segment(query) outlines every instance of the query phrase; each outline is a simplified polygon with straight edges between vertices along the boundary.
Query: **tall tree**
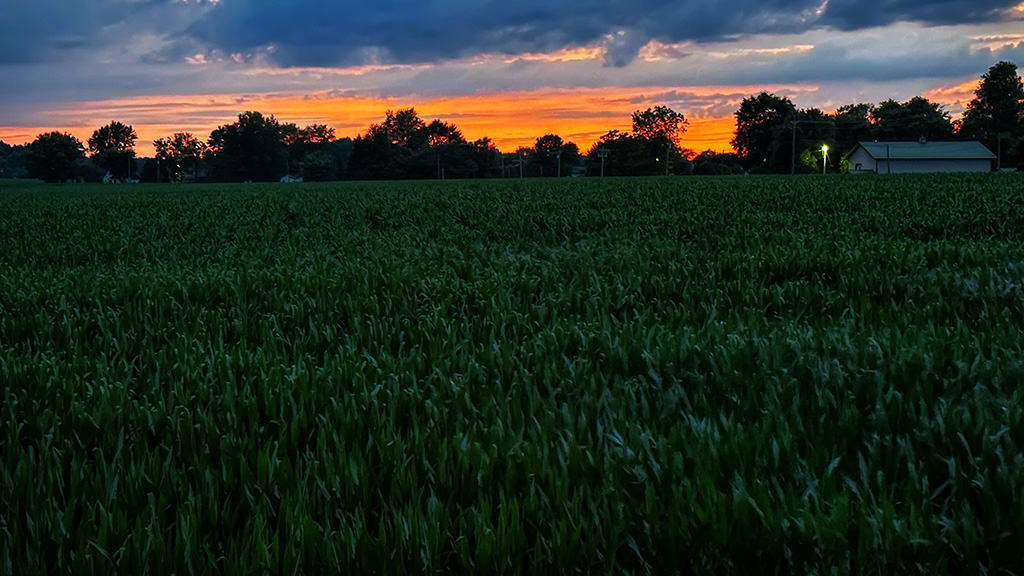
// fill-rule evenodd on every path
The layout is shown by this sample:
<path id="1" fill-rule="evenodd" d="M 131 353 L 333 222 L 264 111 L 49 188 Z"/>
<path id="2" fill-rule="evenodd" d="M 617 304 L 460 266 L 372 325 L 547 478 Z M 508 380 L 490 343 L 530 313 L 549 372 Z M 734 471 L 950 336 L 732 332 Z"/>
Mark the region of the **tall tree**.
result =
<path id="1" fill-rule="evenodd" d="M 874 139 L 870 118 L 870 113 L 873 105 L 865 103 L 858 103 L 840 106 L 833 115 L 835 127 L 835 140 L 838 154 L 846 154 L 850 152 L 862 141 L 870 141 Z"/>
<path id="2" fill-rule="evenodd" d="M 37 178 L 49 183 L 63 182 L 75 178 L 78 172 L 80 161 L 85 159 L 84 148 L 81 142 L 69 133 L 51 132 L 40 135 L 31 143 L 27 147 L 24 153 L 24 164 L 30 178 Z"/>
<path id="3" fill-rule="evenodd" d="M 387 110 L 385 120 L 379 124 L 371 124 L 366 134 L 372 139 L 381 133 L 395 146 L 417 149 L 427 144 L 426 134 L 423 130 L 425 123 L 418 115 L 414 107 L 397 111 Z"/>
<path id="4" fill-rule="evenodd" d="M 218 127 L 212 132 L 208 141 L 211 163 L 218 178 L 231 181 L 251 180 L 264 182 L 277 180 L 286 171 L 287 151 L 284 141 L 285 132 L 281 125 L 273 116 L 265 117 L 261 113 L 249 111 L 240 115 L 235 123 Z"/>
<path id="5" fill-rule="evenodd" d="M 301 173 L 305 178 L 305 164 L 308 156 L 318 152 L 326 153 L 328 145 L 336 139 L 334 129 L 325 125 L 315 124 L 301 128 L 291 123 L 281 124 L 282 140 L 287 150 L 287 157 L 286 168 L 289 175 L 301 169 Z M 319 175 L 323 174 L 322 168 L 326 160 L 322 157 L 317 159 Z"/>
<path id="6" fill-rule="evenodd" d="M 133 127 L 113 120 L 111 124 L 96 129 L 88 140 L 88 148 L 92 159 L 101 169 L 106 171 L 116 178 L 122 179 L 131 178 L 131 163 L 135 155 L 134 147 L 138 137 Z"/>
<path id="7" fill-rule="evenodd" d="M 161 171 L 166 173 L 170 180 L 182 181 L 184 177 L 186 170 L 190 170 L 194 179 L 198 179 L 200 163 L 208 147 L 190 132 L 178 132 L 167 138 L 162 138 L 153 142 L 156 150 L 156 158 L 163 166 Z"/>
<path id="8" fill-rule="evenodd" d="M 632 137 L 638 142 L 639 154 L 630 161 L 636 175 L 662 174 L 670 172 L 673 164 L 680 165 L 678 161 L 682 152 L 679 145 L 680 138 L 685 132 L 689 123 L 683 114 L 663 105 L 641 111 L 634 111 L 632 115 Z"/>
<path id="9" fill-rule="evenodd" d="M 565 142 L 559 135 L 549 134 L 537 139 L 529 154 L 530 174 L 548 177 L 566 176 L 572 174 L 572 167 L 578 165 L 581 157 L 577 145 L 571 142 Z"/>
<path id="10" fill-rule="evenodd" d="M 492 177 L 500 175 L 502 169 L 501 154 L 494 142 L 488 137 L 484 137 L 474 141 L 472 145 L 474 149 L 474 159 L 478 169 L 478 176 L 483 177 Z"/>
<path id="11" fill-rule="evenodd" d="M 386 130 L 380 128 L 380 125 L 371 125 L 366 134 L 357 136 L 354 140 L 347 168 L 347 177 L 356 180 L 376 180 L 390 178 L 394 178 L 392 167 L 397 146 L 392 143 Z"/>
<path id="12" fill-rule="evenodd" d="M 974 98 L 968 105 L 958 130 L 958 136 L 979 140 L 992 150 L 1002 152 L 1008 151 L 1012 143 L 1024 135 L 1024 84 L 1014 63 L 1003 61 L 991 67 L 983 76 Z"/>
<path id="13" fill-rule="evenodd" d="M 425 133 L 427 145 L 432 148 L 441 146 L 455 144 L 464 144 L 465 140 L 461 132 L 455 125 L 436 119 L 422 128 Z"/>
<path id="14" fill-rule="evenodd" d="M 930 141 L 937 140 L 947 140 L 952 138 L 954 131 L 951 116 L 940 104 L 934 103 L 923 97 L 917 96 L 904 103 L 900 103 L 890 99 L 873 108 L 870 115 L 876 140 L 907 141 L 916 141 L 923 138 Z"/>
<path id="15" fill-rule="evenodd" d="M 405 179 L 468 178 L 477 177 L 490 170 L 495 156 L 489 150 L 489 141 L 482 147 L 468 143 L 456 125 L 436 119 L 428 124 L 418 117 L 414 107 L 397 111 L 387 111 L 383 122 L 371 125 L 365 134 L 355 139 L 348 165 L 349 177 L 360 179 Z"/>
<path id="16" fill-rule="evenodd" d="M 795 105 L 787 98 L 763 92 L 757 95 L 744 99 L 736 113 L 736 129 L 732 144 L 733 148 L 742 159 L 745 168 L 749 170 L 769 170 L 769 163 L 778 144 L 779 129 L 784 128 L 787 121 L 796 111 Z"/>
<path id="17" fill-rule="evenodd" d="M 364 135 L 355 140 L 349 167 L 350 177 L 358 179 L 403 179 L 411 177 L 427 177 L 429 163 L 435 173 L 439 172 L 437 154 L 432 156 L 432 164 L 425 158 L 413 158 L 420 152 L 428 148 L 428 136 L 425 123 L 418 115 L 414 107 L 395 111 L 387 109 L 384 122 L 371 124 Z"/>
<path id="18" fill-rule="evenodd" d="M 315 146 L 329 144 L 335 140 L 335 133 L 334 129 L 326 125 L 317 124 L 313 124 L 303 128 L 299 132 L 299 141 L 310 146 Z"/>
<path id="19" fill-rule="evenodd" d="M 632 115 L 632 129 L 634 136 L 645 140 L 656 141 L 661 141 L 672 146 L 673 151 L 677 151 L 681 137 L 685 132 L 689 123 L 683 114 L 675 111 L 665 106 L 658 106 L 644 111 L 634 111 Z"/>

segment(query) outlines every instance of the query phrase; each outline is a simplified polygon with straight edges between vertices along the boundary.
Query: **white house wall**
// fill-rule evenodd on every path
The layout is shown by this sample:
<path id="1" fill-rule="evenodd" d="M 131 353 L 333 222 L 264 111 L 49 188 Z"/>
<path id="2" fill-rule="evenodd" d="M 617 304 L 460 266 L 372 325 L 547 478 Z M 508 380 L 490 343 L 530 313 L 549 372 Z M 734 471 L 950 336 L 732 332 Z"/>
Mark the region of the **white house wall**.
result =
<path id="1" fill-rule="evenodd" d="M 884 174 L 891 173 L 895 174 L 904 173 L 943 173 L 966 172 L 990 172 L 992 167 L 992 161 L 985 159 L 900 159 L 886 160 L 885 158 L 875 159 L 863 148 L 859 148 L 848 158 L 849 164 L 849 174 L 866 174 L 875 173 Z M 861 168 L 857 169 L 859 163 Z"/>
<path id="2" fill-rule="evenodd" d="M 891 173 L 895 174 L 916 173 L 945 173 L 968 172 L 990 172 L 992 164 L 990 160 L 954 160 L 891 160 Z M 887 160 L 878 160 L 878 173 L 889 173 L 887 166 Z"/>
<path id="3" fill-rule="evenodd" d="M 849 166 L 849 171 L 851 174 L 866 173 L 875 173 L 876 160 L 863 148 L 859 146 L 856 151 L 848 158 Z M 858 164 L 861 166 L 860 169 L 856 169 Z"/>

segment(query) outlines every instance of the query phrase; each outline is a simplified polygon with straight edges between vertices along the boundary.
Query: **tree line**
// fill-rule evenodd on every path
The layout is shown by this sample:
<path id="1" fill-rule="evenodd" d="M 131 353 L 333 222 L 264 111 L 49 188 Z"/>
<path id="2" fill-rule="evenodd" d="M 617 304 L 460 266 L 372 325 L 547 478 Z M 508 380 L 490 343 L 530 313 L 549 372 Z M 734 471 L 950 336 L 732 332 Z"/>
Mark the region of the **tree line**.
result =
<path id="1" fill-rule="evenodd" d="M 732 145 L 736 152 L 734 164 L 746 171 L 781 173 L 800 171 L 821 172 L 823 161 L 835 168 L 844 169 L 842 155 L 827 156 L 821 153 L 824 147 L 849 153 L 860 141 L 912 141 L 977 140 L 996 153 L 1002 166 L 1024 168 L 1024 88 L 1015 64 L 1001 61 L 983 75 L 979 87 L 960 120 L 954 121 L 942 106 L 918 95 L 903 103 L 889 99 L 876 106 L 862 103 L 843 105 L 830 115 L 816 108 L 799 109 L 787 98 L 764 92 L 744 100 L 735 115 L 737 126 Z"/>
<path id="2" fill-rule="evenodd" d="M 987 71 L 961 119 L 954 121 L 944 107 L 918 95 L 905 102 L 888 100 L 877 105 L 862 103 L 847 104 L 828 114 L 818 108 L 799 109 L 789 98 L 766 92 L 744 98 L 735 114 L 736 126 L 731 153 L 695 152 L 680 145 L 689 123 L 684 114 L 663 106 L 634 111 L 630 132 L 609 131 L 584 153 L 577 145 L 551 133 L 537 138 L 534 145 L 503 154 L 488 137 L 468 141 L 456 125 L 437 119 L 427 122 L 412 108 L 386 112 L 385 118 L 354 138 L 336 138 L 333 128 L 317 124 L 301 127 L 252 110 L 239 115 L 235 122 L 215 128 L 205 141 L 184 131 L 154 141 L 155 158 L 142 160 L 136 157 L 137 134 L 132 126 L 115 121 L 96 130 L 85 144 L 62 131 L 42 134 L 26 146 L 9 146 L 0 141 L 0 177 L 32 177 L 51 182 L 103 180 L 261 182 L 302 178 L 306 181 L 401 179 L 599 176 L 820 172 L 823 167 L 845 170 L 843 155 L 862 141 L 979 140 L 998 155 L 1000 166 L 1024 168 L 1024 85 L 1013 62 L 999 62 Z"/>

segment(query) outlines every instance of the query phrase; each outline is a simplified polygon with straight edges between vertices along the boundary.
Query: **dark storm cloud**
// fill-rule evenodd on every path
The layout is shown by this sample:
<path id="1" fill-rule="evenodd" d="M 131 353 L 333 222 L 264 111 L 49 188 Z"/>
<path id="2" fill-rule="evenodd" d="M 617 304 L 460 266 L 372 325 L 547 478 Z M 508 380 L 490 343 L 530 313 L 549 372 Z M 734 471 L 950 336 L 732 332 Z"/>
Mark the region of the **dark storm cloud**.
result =
<path id="1" fill-rule="evenodd" d="M 431 0 L 415 3 L 404 0 L 379 0 L 370 5 L 349 1 L 296 0 L 289 2 L 224 0 L 189 28 L 188 35 L 218 51 L 243 54 L 269 48 L 271 61 L 284 66 L 330 66 L 381 62 L 416 63 L 463 57 L 484 53 L 509 53 L 540 52 L 595 43 L 605 44 L 608 63 L 620 67 L 635 59 L 638 49 L 652 39 L 664 41 L 720 41 L 731 37 L 770 32 L 797 32 L 829 26 L 844 30 L 854 30 L 901 22 L 932 24 L 966 23 L 1001 20 L 1017 0 L 932 1 L 798 0 L 699 0 L 684 2 L 660 0 L 582 0 L 569 4 L 532 0 L 518 2 Z"/>
<path id="2" fill-rule="evenodd" d="M 84 0 L 73 2 L 62 0 L 3 0 L 0 4 L 0 65 L 60 61 L 70 53 L 87 51 L 129 42 L 134 35 L 146 33 L 177 32 L 203 12 L 203 4 L 178 0 Z"/>
<path id="3" fill-rule="evenodd" d="M 822 23 L 846 30 L 855 30 L 869 27 L 885 25 L 897 21 L 913 21 L 941 25 L 977 23 L 998 20 L 1009 9 L 1019 3 L 1015 1 L 1007 2 L 988 0 L 900 1 L 888 0 L 872 2 L 866 2 L 862 0 L 830 0 L 822 18 Z"/>
<path id="4" fill-rule="evenodd" d="M 426 62 L 490 53 L 513 54 L 550 51 L 600 42 L 606 46 L 608 62 L 619 67 L 632 61 L 641 47 L 653 38 L 673 41 L 687 39 L 718 40 L 729 35 L 799 29 L 802 23 L 801 14 L 817 5 L 809 0 L 775 1 L 735 0 L 729 3 L 700 0 L 682 3 L 662 0 L 629 1 L 615 0 L 581 0 L 569 6 L 548 1 L 505 2 L 481 1 L 472 3 L 438 0 L 414 4 L 405 1 L 383 0 L 374 3 L 372 11 L 353 1 L 325 3 L 314 0 L 301 0 L 285 3 L 262 1 L 242 3 L 225 0 L 189 29 L 190 36 L 228 53 L 244 53 L 261 48 L 273 47 L 273 61 L 286 66 L 332 66 L 380 61 L 403 63 Z"/>
<path id="5" fill-rule="evenodd" d="M 579 0 L 568 3 L 534 0 L 513 2 L 490 0 L 379 0 L 372 2 L 309 0 L 85 0 L 1 0 L 0 5 L 0 65 L 61 60 L 69 55 L 130 42 L 133 35 L 149 33 L 164 38 L 167 44 L 137 58 L 149 63 L 174 62 L 201 52 L 211 55 L 267 58 L 272 63 L 288 67 L 331 66 L 373 63 L 424 63 L 488 53 L 520 54 L 596 44 L 604 45 L 607 65 L 623 66 L 634 60 L 639 49 L 650 40 L 712 42 L 769 32 L 800 32 L 825 26 L 851 31 L 903 21 L 937 24 L 999 21 L 1019 0 L 878 1 L 856 0 L 689 0 Z"/>

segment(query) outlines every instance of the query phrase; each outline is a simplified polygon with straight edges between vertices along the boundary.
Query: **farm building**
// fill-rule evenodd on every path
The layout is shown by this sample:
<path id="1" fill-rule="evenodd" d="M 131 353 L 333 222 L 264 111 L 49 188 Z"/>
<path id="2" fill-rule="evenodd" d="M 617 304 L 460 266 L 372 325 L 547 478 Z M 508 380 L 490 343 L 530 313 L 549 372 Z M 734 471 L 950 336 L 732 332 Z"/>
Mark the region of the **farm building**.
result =
<path id="1" fill-rule="evenodd" d="M 992 170 L 992 163 L 997 157 L 982 144 L 976 141 L 962 142 L 861 142 L 848 156 L 849 174 L 871 174 L 945 172 L 988 172 Z"/>

